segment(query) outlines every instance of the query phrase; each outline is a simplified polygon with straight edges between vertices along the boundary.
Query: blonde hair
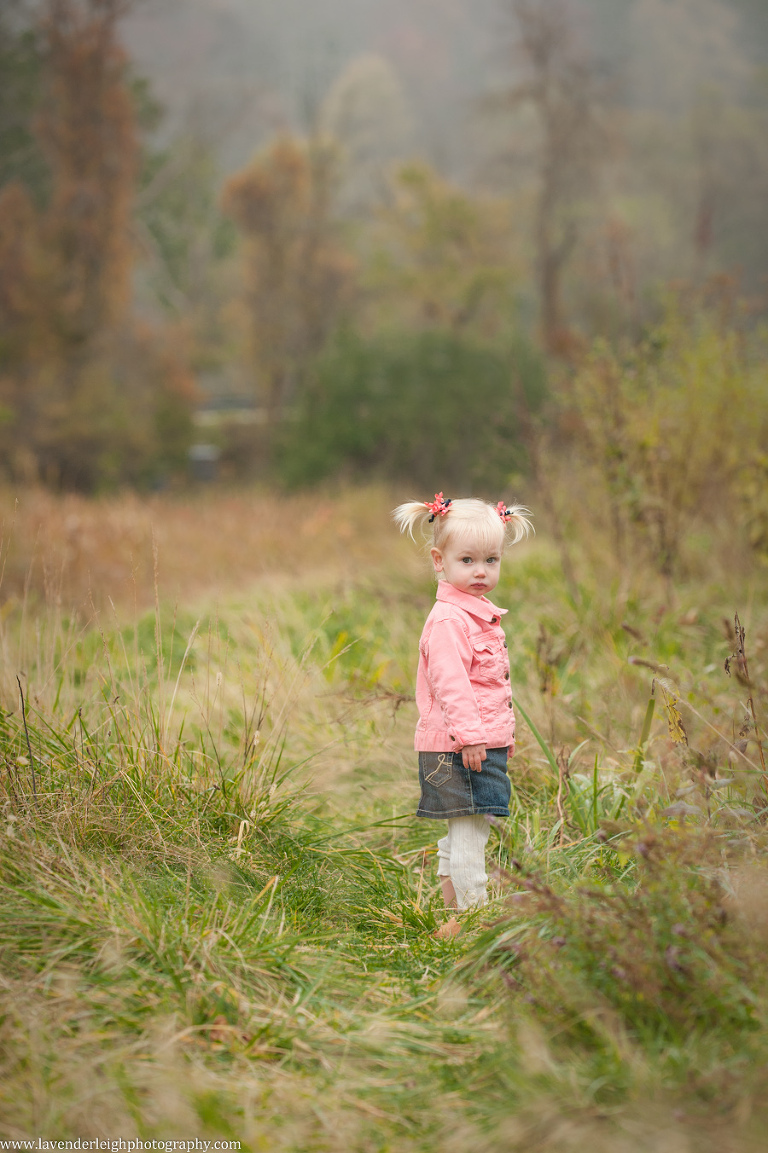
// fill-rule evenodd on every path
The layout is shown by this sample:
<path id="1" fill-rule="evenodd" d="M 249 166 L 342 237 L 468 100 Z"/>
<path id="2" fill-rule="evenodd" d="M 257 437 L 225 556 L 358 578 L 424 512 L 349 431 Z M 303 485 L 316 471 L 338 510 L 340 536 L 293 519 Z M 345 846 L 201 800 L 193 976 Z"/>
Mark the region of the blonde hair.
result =
<path id="1" fill-rule="evenodd" d="M 528 509 L 517 504 L 505 510 L 509 515 L 507 520 L 502 520 L 498 507 L 480 499 L 464 498 L 450 501 L 446 514 L 435 515 L 431 525 L 431 544 L 441 550 L 452 540 L 476 542 L 484 552 L 500 551 L 508 545 L 517 543 L 533 530 Z M 430 535 L 429 517 L 433 515 L 431 506 L 422 502 L 411 501 L 400 505 L 393 511 L 393 516 L 401 532 L 407 532 L 415 541 L 414 530 L 418 525 L 426 538 Z"/>

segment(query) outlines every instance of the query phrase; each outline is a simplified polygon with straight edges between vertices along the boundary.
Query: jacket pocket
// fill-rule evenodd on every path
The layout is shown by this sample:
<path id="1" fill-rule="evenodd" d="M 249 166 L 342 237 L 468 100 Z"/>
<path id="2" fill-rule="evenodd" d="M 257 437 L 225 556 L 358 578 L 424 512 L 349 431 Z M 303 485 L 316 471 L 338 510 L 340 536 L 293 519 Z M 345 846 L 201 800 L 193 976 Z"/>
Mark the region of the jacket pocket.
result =
<path id="1" fill-rule="evenodd" d="M 499 651 L 491 640 L 479 640 L 472 643 L 473 655 L 470 679 L 483 684 L 495 683 L 501 676 Z"/>

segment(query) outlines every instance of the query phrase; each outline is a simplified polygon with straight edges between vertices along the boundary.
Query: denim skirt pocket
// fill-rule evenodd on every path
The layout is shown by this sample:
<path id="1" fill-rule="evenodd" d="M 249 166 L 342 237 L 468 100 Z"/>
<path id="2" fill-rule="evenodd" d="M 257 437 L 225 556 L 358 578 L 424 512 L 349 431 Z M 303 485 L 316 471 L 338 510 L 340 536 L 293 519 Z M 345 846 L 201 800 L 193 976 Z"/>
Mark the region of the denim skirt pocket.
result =
<path id="1" fill-rule="evenodd" d="M 426 818 L 446 820 L 453 817 L 486 813 L 501 816 L 508 816 L 511 789 L 506 767 L 508 748 L 486 749 L 487 757 L 479 774 L 463 766 L 461 753 L 441 752 L 419 752 L 419 777 L 421 792 L 417 815 Z"/>

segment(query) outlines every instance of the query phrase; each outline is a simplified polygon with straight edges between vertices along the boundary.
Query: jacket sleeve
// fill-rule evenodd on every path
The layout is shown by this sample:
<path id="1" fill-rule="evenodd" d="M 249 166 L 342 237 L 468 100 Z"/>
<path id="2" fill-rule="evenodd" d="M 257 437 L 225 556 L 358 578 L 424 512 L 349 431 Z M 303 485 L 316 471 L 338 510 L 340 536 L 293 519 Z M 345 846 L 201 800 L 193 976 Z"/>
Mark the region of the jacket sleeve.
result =
<path id="1" fill-rule="evenodd" d="M 457 747 L 485 743 L 485 735 L 477 700 L 469 678 L 473 650 L 467 635 L 459 622 L 449 619 L 435 621 L 425 649 L 427 673 L 435 697 L 441 709 L 451 737 L 455 739 Z"/>

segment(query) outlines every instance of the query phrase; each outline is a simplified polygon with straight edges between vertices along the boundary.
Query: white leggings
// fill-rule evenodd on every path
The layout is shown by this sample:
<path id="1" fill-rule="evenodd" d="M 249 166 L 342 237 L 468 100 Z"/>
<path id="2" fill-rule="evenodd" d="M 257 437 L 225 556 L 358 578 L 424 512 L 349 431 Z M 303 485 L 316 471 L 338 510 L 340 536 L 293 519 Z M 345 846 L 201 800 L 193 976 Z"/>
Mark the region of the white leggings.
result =
<path id="1" fill-rule="evenodd" d="M 485 904 L 487 877 L 485 869 L 485 849 L 490 833 L 490 825 L 485 816 L 481 814 L 448 819 L 448 833 L 438 841 L 438 876 L 450 877 L 456 894 L 457 908 L 461 910 Z"/>

